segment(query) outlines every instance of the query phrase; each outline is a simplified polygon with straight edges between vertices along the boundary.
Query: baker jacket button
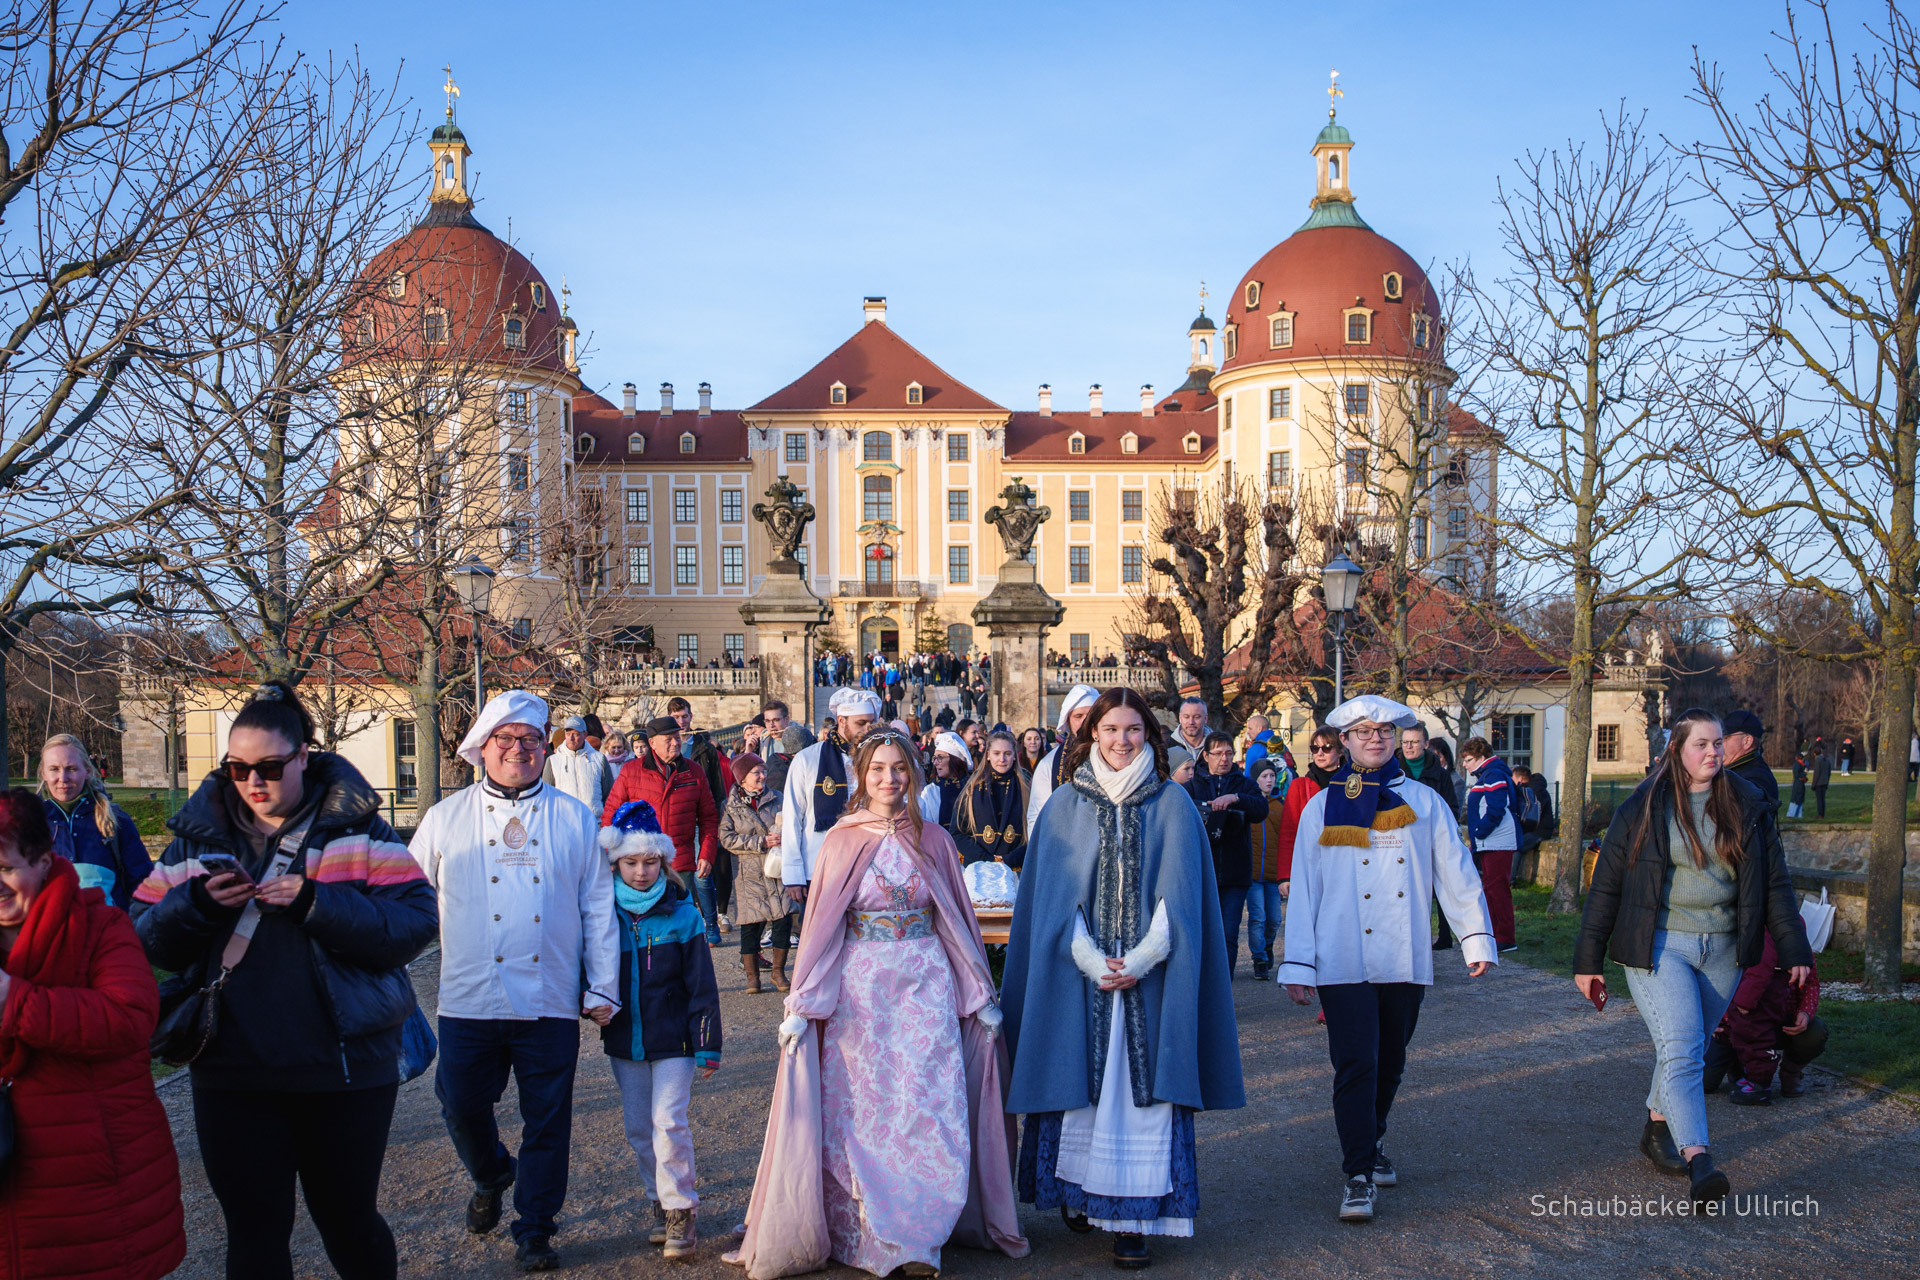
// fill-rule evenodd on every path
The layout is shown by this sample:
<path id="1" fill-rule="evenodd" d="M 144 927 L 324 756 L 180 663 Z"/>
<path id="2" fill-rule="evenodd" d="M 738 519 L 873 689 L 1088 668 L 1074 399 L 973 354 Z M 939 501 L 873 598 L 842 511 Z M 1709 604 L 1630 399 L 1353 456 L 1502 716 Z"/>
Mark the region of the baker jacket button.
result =
<path id="1" fill-rule="evenodd" d="M 489 847 L 495 846 L 496 841 L 492 839 L 489 839 L 488 842 Z"/>
<path id="2" fill-rule="evenodd" d="M 1404 892 L 1397 892 L 1396 897 L 1403 898 L 1404 896 Z"/>
<path id="3" fill-rule="evenodd" d="M 1364 930 L 1365 933 L 1370 935 L 1372 931 L 1370 927 Z"/>
<path id="4" fill-rule="evenodd" d="M 1369 865 L 1369 860 L 1363 858 L 1363 865 Z"/>
<path id="5" fill-rule="evenodd" d="M 486 806 L 486 812 L 494 812 L 494 806 L 490 804 Z"/>
<path id="6" fill-rule="evenodd" d="M 537 954 L 532 957 L 533 962 L 537 963 L 541 959 Z"/>
<path id="7" fill-rule="evenodd" d="M 496 956 L 496 963 L 503 963 L 503 957 Z"/>
<path id="8" fill-rule="evenodd" d="M 532 918 L 535 923 L 540 923 L 541 918 L 538 914 Z"/>
<path id="9" fill-rule="evenodd" d="M 533 883 L 539 883 L 539 878 L 537 875 L 532 877 Z"/>
<path id="10" fill-rule="evenodd" d="M 1395 860 L 1399 863 L 1404 863 L 1405 859 L 1402 857 Z"/>
<path id="11" fill-rule="evenodd" d="M 493 884 L 498 882 L 498 875 L 490 876 L 490 880 Z"/>
<path id="12" fill-rule="evenodd" d="M 537 839 L 535 839 L 530 842 L 532 846 L 537 847 L 539 843 Z"/>
<path id="13" fill-rule="evenodd" d="M 1362 895 L 1364 899 L 1370 899 L 1371 895 L 1370 893 L 1366 893 Z"/>

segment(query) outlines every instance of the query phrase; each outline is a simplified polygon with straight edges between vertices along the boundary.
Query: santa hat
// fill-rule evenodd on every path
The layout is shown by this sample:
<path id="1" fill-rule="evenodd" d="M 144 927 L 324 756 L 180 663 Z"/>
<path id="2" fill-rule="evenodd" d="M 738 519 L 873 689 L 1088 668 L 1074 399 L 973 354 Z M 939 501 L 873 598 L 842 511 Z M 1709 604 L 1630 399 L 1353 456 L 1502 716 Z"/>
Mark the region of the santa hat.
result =
<path id="1" fill-rule="evenodd" d="M 675 851 L 673 839 L 662 831 L 655 810 L 647 801 L 631 801 L 623 804 L 616 812 L 612 824 L 599 830 L 598 841 L 611 864 L 624 857 L 639 854 L 653 854 L 670 863 Z"/>

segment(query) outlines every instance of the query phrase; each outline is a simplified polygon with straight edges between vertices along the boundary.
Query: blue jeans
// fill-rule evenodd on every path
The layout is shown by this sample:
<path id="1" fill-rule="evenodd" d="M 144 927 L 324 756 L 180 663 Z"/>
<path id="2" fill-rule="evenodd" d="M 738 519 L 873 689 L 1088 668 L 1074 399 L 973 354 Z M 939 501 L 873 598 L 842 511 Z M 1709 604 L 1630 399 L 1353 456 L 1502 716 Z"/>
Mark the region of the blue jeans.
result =
<path id="1" fill-rule="evenodd" d="M 1248 923 L 1248 940 L 1252 961 L 1257 968 L 1269 968 L 1272 963 L 1272 945 L 1281 928 L 1283 916 L 1283 903 L 1278 882 L 1257 881 L 1249 889 L 1246 904 Z"/>
<path id="2" fill-rule="evenodd" d="M 1652 1037 L 1657 1059 L 1646 1107 L 1665 1117 L 1676 1148 L 1709 1145 L 1702 1074 L 1706 1044 L 1728 1007 L 1740 977 L 1733 934 L 1698 934 L 1663 930 L 1654 932 L 1652 969 L 1625 968 L 1629 991 Z"/>
<path id="3" fill-rule="evenodd" d="M 1247 887 L 1228 887 L 1222 886 L 1218 888 L 1229 969 L 1229 979 L 1233 976 L 1238 956 L 1238 941 L 1243 913 L 1246 906 L 1249 892 Z"/>
<path id="4" fill-rule="evenodd" d="M 533 1236 L 552 1236 L 567 1188 L 571 1130 L 571 1108 L 580 1034 L 577 1019 L 543 1018 L 528 1021 L 463 1019 L 439 1017 L 440 1050 L 435 1089 L 455 1150 L 479 1191 L 499 1192 L 513 1184 L 516 1219 L 510 1228 L 517 1244 Z M 510 1070 L 516 1082 L 523 1125 L 518 1161 L 509 1155 L 499 1137 L 494 1108 L 502 1097 Z"/>

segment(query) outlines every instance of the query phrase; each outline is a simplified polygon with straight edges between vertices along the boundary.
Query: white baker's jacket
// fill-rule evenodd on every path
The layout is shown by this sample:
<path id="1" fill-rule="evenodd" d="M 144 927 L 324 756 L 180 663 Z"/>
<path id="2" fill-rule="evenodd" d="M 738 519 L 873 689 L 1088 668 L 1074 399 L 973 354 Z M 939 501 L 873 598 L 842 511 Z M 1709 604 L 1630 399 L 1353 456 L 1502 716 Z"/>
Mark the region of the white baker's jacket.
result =
<path id="1" fill-rule="evenodd" d="M 613 883 L 606 858 L 597 843 L 598 815 L 549 783 L 511 799 L 475 783 L 429 809 L 409 847 L 438 896 L 442 947 L 439 1014 L 479 1020 L 578 1019 L 584 1003 L 619 1005 L 618 944 L 613 911 Z"/>
<path id="2" fill-rule="evenodd" d="M 1392 831 L 1370 830 L 1370 848 L 1320 845 L 1328 791 L 1317 793 L 1303 809 L 1298 828 L 1285 921 L 1285 952 L 1276 976 L 1279 983 L 1312 986 L 1368 982 L 1433 983 L 1430 902 L 1435 899 L 1459 939 L 1465 963 L 1497 962 L 1497 948 L 1481 883 L 1452 815 L 1433 790 L 1402 775 L 1389 785 L 1418 815 L 1415 823 Z"/>
<path id="3" fill-rule="evenodd" d="M 579 751 L 570 750 L 563 743 L 550 754 L 546 768 L 547 780 L 589 808 L 596 818 L 602 813 L 610 789 L 614 771 L 604 755 L 589 744 L 584 743 Z"/>
<path id="4" fill-rule="evenodd" d="M 814 863 L 827 832 L 813 830 L 813 804 L 821 755 L 830 745 L 823 740 L 806 747 L 792 757 L 783 792 L 782 879 L 786 886 L 805 885 L 811 882 Z M 845 773 L 851 791 L 854 768 L 852 758 L 842 753 Z"/>
<path id="5" fill-rule="evenodd" d="M 1025 830 L 1029 833 L 1035 831 L 1040 813 L 1054 789 L 1052 780 L 1055 761 L 1063 747 L 1056 746 L 1045 754 L 1035 768 L 1029 780 L 1029 800 L 1025 817 Z"/>

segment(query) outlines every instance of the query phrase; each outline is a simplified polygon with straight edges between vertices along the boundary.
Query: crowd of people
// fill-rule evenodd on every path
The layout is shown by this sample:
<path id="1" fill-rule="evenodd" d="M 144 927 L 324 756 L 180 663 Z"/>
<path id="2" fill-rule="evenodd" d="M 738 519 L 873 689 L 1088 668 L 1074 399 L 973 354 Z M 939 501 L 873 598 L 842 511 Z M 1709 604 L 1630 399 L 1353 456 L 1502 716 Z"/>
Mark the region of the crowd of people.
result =
<path id="1" fill-rule="evenodd" d="M 1201 1213 L 1194 1115 L 1246 1103 L 1233 994 L 1244 922 L 1251 974 L 1320 1009 L 1331 1060 L 1341 1220 L 1367 1222 L 1401 1174 L 1387 1152 L 1388 1123 L 1438 953 L 1456 947 L 1475 978 L 1517 945 L 1511 890 L 1517 860 L 1556 826 L 1545 782 L 1474 736 L 1451 748 L 1405 706 L 1374 694 L 1347 700 L 1309 733 L 1304 767 L 1265 715 L 1230 737 L 1190 698 L 1168 726 L 1134 689 L 1074 686 L 1047 727 L 892 718 L 871 679 L 835 691 L 818 735 L 770 699 L 730 751 L 696 728 L 685 699 L 626 733 L 513 689 L 488 701 L 458 749 L 476 781 L 432 807 L 405 844 L 352 764 L 317 746 L 312 719 L 291 687 L 263 685 L 234 716 L 221 761 L 169 824 L 173 839 L 155 862 L 76 740 L 56 737 L 41 750 L 42 791 L 0 794 L 0 1062 L 15 1132 L 0 1193 L 0 1275 L 164 1276 L 185 1254 L 178 1164 L 147 1065 L 154 1054 L 189 1070 L 199 1152 L 227 1225 L 227 1275 L 289 1278 L 297 1187 L 339 1276 L 385 1280 L 397 1274 L 397 1245 L 377 1203 L 398 1086 L 430 1068 L 449 1143 L 471 1181 L 464 1226 L 484 1236 L 506 1219 L 521 1268 L 557 1268 L 583 1019 L 597 1029 L 638 1167 L 638 1208 L 664 1258 L 700 1249 L 699 1180 L 688 1108 L 694 1084 L 722 1068 L 723 1033 L 715 953 L 734 934 L 747 994 L 780 993 L 778 1070 L 748 1212 L 724 1230 L 725 1257 L 756 1280 L 844 1264 L 876 1274 L 936 1275 L 950 1243 L 1025 1256 L 1019 1204 L 1059 1213 L 1072 1232 L 1107 1232 L 1114 1266 L 1147 1267 L 1154 1236 L 1193 1236 Z M 1792 1095 L 1819 1040 L 1816 975 L 1763 786 L 1757 719 L 1686 711 L 1647 781 L 1615 813 L 1599 851 L 1574 958 L 1579 990 L 1603 1007 L 1602 956 L 1619 961 L 1655 1049 L 1641 1151 L 1703 1202 L 1730 1190 L 1710 1151 L 1704 1096 L 1724 1078 L 1744 1106 Z M 974 906 L 976 880 L 1016 885 L 998 983 Z M 438 939 L 438 1020 L 421 1013 L 406 966 Z M 102 1158 L 67 1160 L 80 1112 L 107 1117 L 83 1132 Z M 521 1127 L 511 1146 L 497 1113 L 511 1079 Z"/>

